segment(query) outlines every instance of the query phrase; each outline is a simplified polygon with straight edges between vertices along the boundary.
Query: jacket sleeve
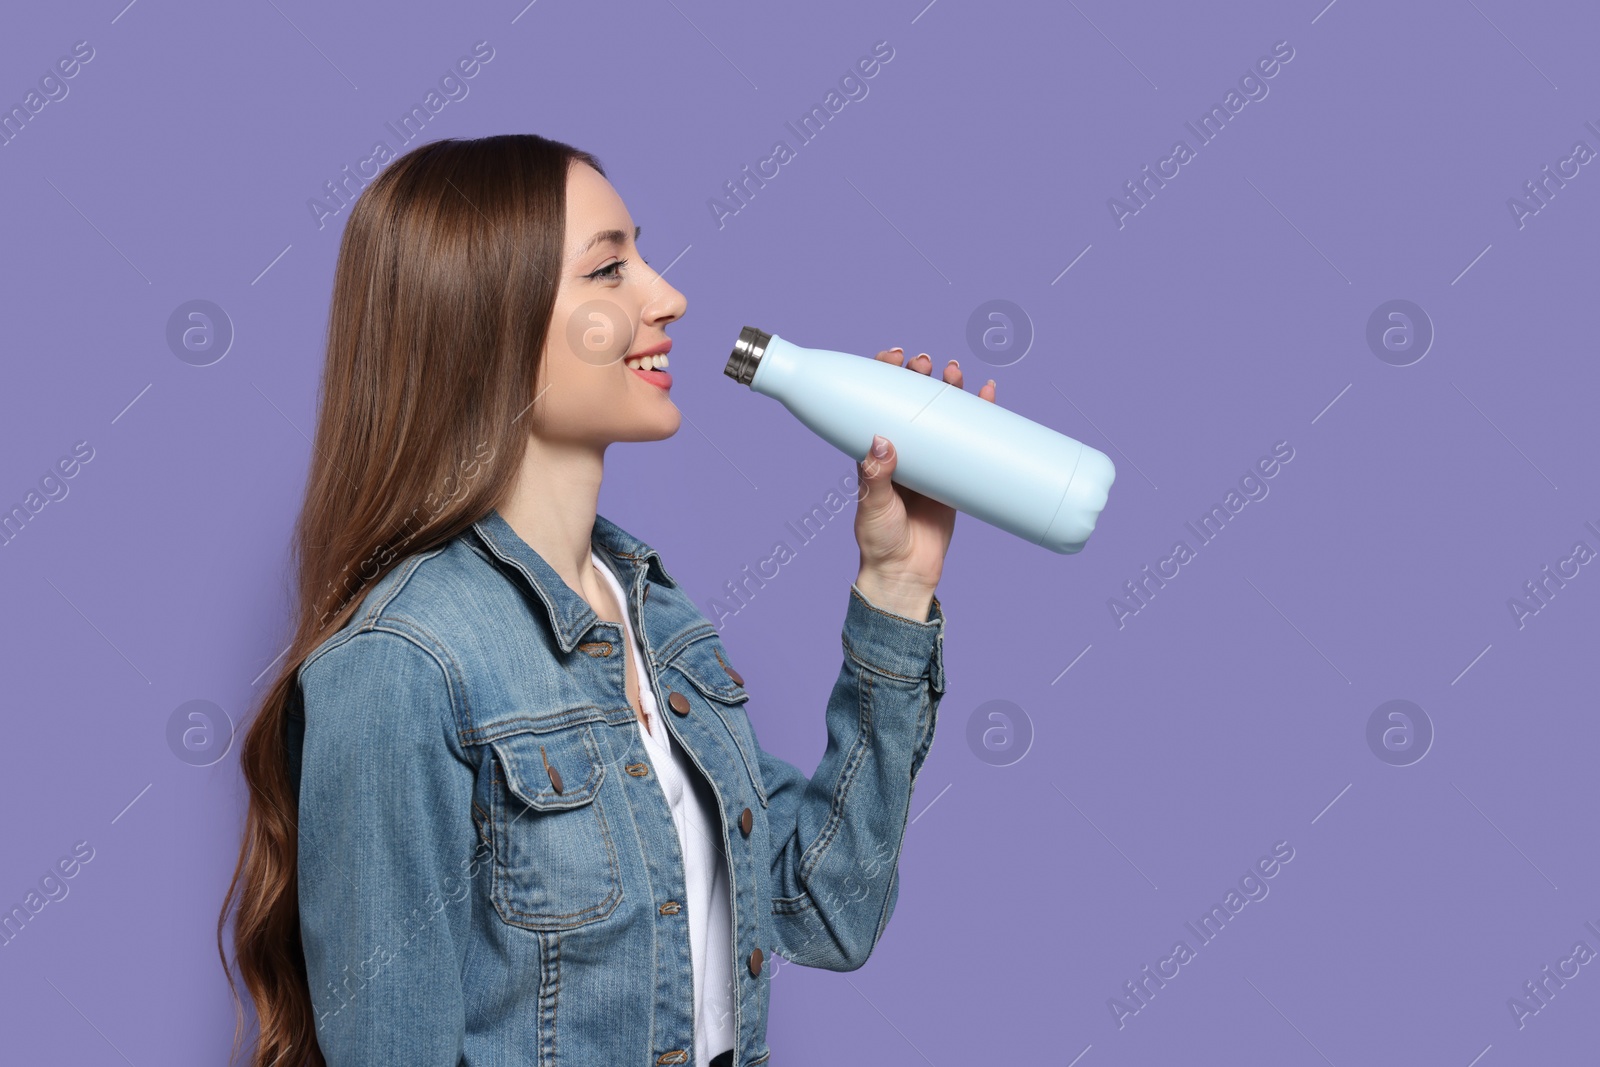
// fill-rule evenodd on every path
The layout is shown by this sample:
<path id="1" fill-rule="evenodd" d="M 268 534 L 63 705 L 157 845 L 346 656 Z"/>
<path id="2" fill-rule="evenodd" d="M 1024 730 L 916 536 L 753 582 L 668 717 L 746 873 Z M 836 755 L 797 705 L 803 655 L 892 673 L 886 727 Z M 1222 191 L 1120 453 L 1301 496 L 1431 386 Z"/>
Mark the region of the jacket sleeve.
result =
<path id="1" fill-rule="evenodd" d="M 329 648 L 301 668 L 305 718 L 299 799 L 298 892 L 302 941 L 318 1041 L 328 1067 L 406 1064 L 415 1067 L 456 1067 L 462 1056 L 465 1018 L 461 977 L 471 918 L 473 874 L 485 857 L 478 851 L 471 809 L 475 772 L 458 742 L 447 674 L 440 659 L 421 642 L 393 631 L 367 629 Z"/>
<path id="2" fill-rule="evenodd" d="M 826 709 L 827 745 L 818 767 L 810 778 L 793 765 L 760 749 L 760 765 L 769 800 L 768 820 L 772 833 L 773 920 L 778 952 L 795 963 L 832 970 L 853 970 L 865 963 L 890 918 L 898 895 L 897 868 L 915 781 L 931 745 L 944 686 L 943 651 L 944 614 L 936 596 L 927 621 L 921 623 L 877 607 L 852 583 L 842 634 L 844 660 Z"/>

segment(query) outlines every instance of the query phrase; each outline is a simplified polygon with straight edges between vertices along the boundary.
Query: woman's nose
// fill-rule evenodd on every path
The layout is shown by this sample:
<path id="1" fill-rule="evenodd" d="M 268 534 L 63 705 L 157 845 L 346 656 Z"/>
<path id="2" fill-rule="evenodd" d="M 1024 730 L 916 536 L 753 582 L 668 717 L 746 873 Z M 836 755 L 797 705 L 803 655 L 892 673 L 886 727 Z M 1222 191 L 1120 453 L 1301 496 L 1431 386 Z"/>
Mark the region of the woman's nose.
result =
<path id="1" fill-rule="evenodd" d="M 661 275 L 657 274 L 651 285 L 650 295 L 645 307 L 643 317 L 645 324 L 655 326 L 665 325 L 681 317 L 686 311 L 687 302 L 683 294 L 667 282 Z"/>

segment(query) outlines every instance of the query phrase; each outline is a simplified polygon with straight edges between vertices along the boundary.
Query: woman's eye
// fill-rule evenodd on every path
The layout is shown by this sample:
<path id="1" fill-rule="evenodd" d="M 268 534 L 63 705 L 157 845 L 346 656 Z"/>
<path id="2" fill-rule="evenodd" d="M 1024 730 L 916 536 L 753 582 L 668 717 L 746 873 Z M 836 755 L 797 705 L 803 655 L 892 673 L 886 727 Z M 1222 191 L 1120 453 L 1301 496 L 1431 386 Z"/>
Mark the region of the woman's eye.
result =
<path id="1" fill-rule="evenodd" d="M 619 260 L 586 275 L 588 279 L 615 280 L 620 278 L 620 270 L 626 264 L 627 260 Z"/>

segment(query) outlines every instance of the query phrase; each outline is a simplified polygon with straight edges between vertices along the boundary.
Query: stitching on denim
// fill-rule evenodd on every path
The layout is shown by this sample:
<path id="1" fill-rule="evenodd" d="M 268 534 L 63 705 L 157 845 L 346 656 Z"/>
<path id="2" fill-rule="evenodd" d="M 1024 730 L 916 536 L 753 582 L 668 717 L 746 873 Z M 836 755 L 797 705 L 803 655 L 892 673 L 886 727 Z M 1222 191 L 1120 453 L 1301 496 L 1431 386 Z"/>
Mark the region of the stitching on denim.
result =
<path id="1" fill-rule="evenodd" d="M 369 627 L 350 631 L 333 645 L 328 646 L 316 654 L 317 658 L 336 647 L 346 644 L 356 636 L 367 633 L 382 633 L 400 638 L 428 655 L 440 670 L 445 682 L 447 699 L 450 709 L 450 727 L 460 745 L 464 745 L 460 737 L 460 725 L 461 717 L 457 702 L 458 688 L 461 693 L 461 703 L 465 704 L 464 684 L 458 685 L 457 678 L 452 674 L 451 665 L 459 669 L 459 665 L 443 646 L 418 625 L 417 630 L 438 646 L 438 651 L 416 636 L 402 629 L 377 625 L 377 621 L 389 621 L 398 623 L 403 626 L 412 622 L 402 616 L 385 620 L 377 620 Z M 304 670 L 313 660 L 307 660 L 300 669 Z M 441 651 L 449 661 L 449 666 L 440 655 Z"/>
<path id="2" fill-rule="evenodd" d="M 470 693 L 465 682 L 465 674 L 460 663 L 442 640 L 418 621 L 408 616 L 390 616 L 396 620 L 403 619 L 405 623 L 415 627 L 419 632 L 432 642 L 449 662 L 452 672 L 460 681 L 458 687 L 461 697 L 462 717 L 469 726 L 473 719 L 470 703 Z"/>
<path id="3" fill-rule="evenodd" d="M 846 652 L 852 660 L 864 668 L 885 676 L 912 683 L 917 683 L 927 680 L 926 667 L 923 674 L 912 676 L 893 671 L 863 657 L 852 644 L 847 637 L 842 636 L 842 641 Z"/>
<path id="4" fill-rule="evenodd" d="M 466 731 L 463 740 L 464 744 L 488 743 L 509 736 L 530 731 L 540 733 L 586 724 L 603 722 L 607 725 L 619 725 L 636 716 L 632 708 L 605 709 L 593 704 L 586 704 L 539 716 L 522 715 L 498 720 L 483 727 L 476 727 Z M 593 713 L 581 718 L 572 717 L 583 713 Z M 523 723 L 527 729 L 518 728 Z"/>
<path id="5" fill-rule="evenodd" d="M 859 601 L 868 609 L 897 621 L 924 628 L 938 627 L 943 620 L 937 617 L 923 622 L 918 622 L 907 617 L 884 610 L 874 605 L 858 592 L 852 584 L 851 596 Z M 937 604 L 937 597 L 932 597 L 933 601 Z"/>
<path id="6" fill-rule="evenodd" d="M 493 560 L 482 544 L 480 539 L 462 539 L 465 546 L 472 552 L 486 562 L 493 564 Z"/>
<path id="7" fill-rule="evenodd" d="M 890 917 L 890 903 L 893 898 L 898 872 L 898 864 L 903 852 L 905 831 L 909 824 L 910 809 L 917 774 L 920 767 L 912 770 L 911 784 L 900 812 L 900 840 L 895 847 L 892 861 L 889 866 L 890 874 L 886 885 L 878 919 L 876 923 L 869 950 L 877 945 L 885 929 Z"/>
<path id="8" fill-rule="evenodd" d="M 935 630 L 935 650 L 930 656 L 930 663 L 939 650 L 942 641 L 944 619 L 941 611 L 934 613 L 935 617 L 931 621 L 919 623 L 876 607 L 857 592 L 852 584 L 851 597 L 859 602 L 867 609 L 896 621 L 903 625 L 915 626 L 924 631 Z M 914 682 L 927 679 L 931 672 L 926 664 L 922 672 L 914 677 L 886 669 L 860 656 L 845 636 L 843 642 L 847 653 L 864 667 L 888 676 Z M 938 598 L 933 596 L 933 605 L 938 606 Z"/>
<path id="9" fill-rule="evenodd" d="M 450 714 L 457 741 L 462 743 L 461 721 L 472 722 L 472 710 L 467 703 L 466 673 L 462 672 L 461 665 L 446 646 L 416 620 L 402 614 L 392 614 L 375 619 L 355 633 L 388 633 L 416 645 L 431 657 L 445 677 L 445 688 L 450 697 Z"/>
<path id="10" fill-rule="evenodd" d="M 504 854 L 510 846 L 501 831 L 504 806 L 501 801 L 501 779 L 498 772 L 499 756 L 492 748 L 487 754 L 490 770 L 491 785 L 490 794 L 494 847 L 491 868 L 491 898 L 498 910 L 501 906 L 501 899 L 504 891 L 501 884 L 503 867 L 508 866 L 508 857 Z"/>
<path id="11" fill-rule="evenodd" d="M 621 889 L 619 885 L 615 890 L 599 903 L 574 912 L 564 913 L 548 913 L 523 911 L 516 907 L 509 892 L 505 894 L 505 912 L 531 920 L 547 922 L 568 920 L 591 915 L 596 919 L 609 915 L 621 899 Z M 535 929 L 527 923 L 521 923 L 509 918 L 505 920 L 510 924 Z M 573 926 L 585 924 L 589 919 L 580 919 L 580 921 L 567 924 Z"/>
<path id="12" fill-rule="evenodd" d="M 541 959 L 541 1007 L 540 1016 L 542 1024 L 539 1045 L 540 1064 L 555 1064 L 560 977 L 560 938 L 558 934 L 541 932 L 538 936 Z"/>
<path id="13" fill-rule="evenodd" d="M 474 798 L 472 802 L 473 816 L 480 842 L 489 844 L 493 849 L 492 816 L 480 806 Z"/>
<path id="14" fill-rule="evenodd" d="M 647 570 L 650 557 L 655 557 L 656 564 L 661 573 L 674 588 L 678 585 L 677 581 L 667 572 L 659 553 L 653 548 L 646 548 L 645 552 L 636 555 L 614 548 L 606 547 L 607 551 L 617 557 L 636 561 L 645 560 Z"/>
<path id="15" fill-rule="evenodd" d="M 589 773 L 576 790 L 569 789 L 563 780 L 564 791 L 537 789 L 525 797 L 516 784 L 511 786 L 511 791 L 531 807 L 544 810 L 549 799 L 559 796 L 564 800 L 575 800 L 577 803 L 550 805 L 555 810 L 568 810 L 588 804 L 592 794 L 597 793 L 604 776 L 607 763 L 600 757 L 590 724 L 584 723 L 571 728 L 583 731 L 582 743 L 589 766 Z M 548 758 L 544 756 L 544 746 L 539 745 L 546 769 L 550 766 Z M 509 784 L 513 776 L 508 771 L 507 780 Z M 524 736 L 521 734 L 513 734 L 509 737 Z M 554 744 L 553 738 L 548 742 Z"/>
<path id="16" fill-rule="evenodd" d="M 692 665 L 688 659 L 681 655 L 672 661 L 663 661 L 662 668 L 676 670 L 683 674 L 695 688 L 710 697 L 724 704 L 736 705 L 744 703 L 749 699 L 749 694 L 741 687 L 736 690 L 724 690 L 705 680 L 699 672 L 699 665 Z"/>
<path id="17" fill-rule="evenodd" d="M 727 708 L 739 709 L 739 705 L 723 697 L 708 692 L 695 676 L 677 664 L 671 664 L 661 669 L 672 669 L 690 681 L 692 687 L 707 700 L 708 705 L 720 720 L 732 739 L 746 768 L 748 776 L 763 807 L 769 807 L 769 800 L 760 774 L 758 758 L 754 758 L 734 725 L 728 721 L 727 716 L 732 713 Z M 754 737 L 753 726 L 750 734 Z"/>
<path id="18" fill-rule="evenodd" d="M 493 556 L 525 578 L 535 598 L 544 605 L 550 616 L 553 630 L 559 645 L 565 651 L 570 651 L 569 644 L 574 638 L 569 632 L 568 620 L 560 615 L 559 608 L 554 599 L 543 588 L 530 569 L 518 560 L 489 533 L 479 528 L 478 533 Z M 523 590 L 497 565 L 491 564 L 497 572 L 509 582 L 522 594 Z"/>
<path id="19" fill-rule="evenodd" d="M 640 854 L 641 858 L 640 868 L 646 886 L 644 900 L 654 902 L 656 898 L 652 866 L 648 856 L 643 855 L 642 848 L 644 837 L 639 825 L 634 803 L 628 789 L 621 789 L 623 810 L 634 830 L 631 841 L 641 846 Z M 659 945 L 660 937 L 658 932 L 661 919 L 658 903 L 656 916 L 651 920 L 651 974 L 660 974 Z M 657 1047 L 657 1021 L 655 1008 L 655 998 L 651 998 L 649 1009 L 649 1048 Z M 643 748 L 644 742 L 636 730 L 629 738 L 628 745 Z"/>
<path id="20" fill-rule="evenodd" d="M 781 898 L 771 898 L 772 914 L 788 916 L 802 915 L 809 911 L 815 911 L 815 904 L 808 893 L 802 896 Z"/>
<path id="21" fill-rule="evenodd" d="M 750 778 L 762 807 L 766 808 L 770 806 L 770 802 L 761 773 L 759 757 L 759 742 L 755 735 L 753 725 L 749 723 L 748 717 L 739 706 L 735 705 L 728 709 L 713 704 L 714 709 L 734 740 L 746 765 Z M 730 716 L 738 715 L 744 722 L 752 742 L 757 751 L 752 755 L 752 749 L 746 746 L 743 735 L 734 722 L 729 722 Z"/>
<path id="22" fill-rule="evenodd" d="M 889 910 L 891 901 L 894 897 L 894 888 L 897 881 L 898 871 L 899 850 L 897 850 L 894 864 L 890 869 L 890 873 L 871 943 L 871 947 L 876 947 L 885 929 L 890 917 Z"/>
<path id="23" fill-rule="evenodd" d="M 846 755 L 845 762 L 831 799 L 829 816 L 817 838 L 801 857 L 798 875 L 809 891 L 808 881 L 822 863 L 834 839 L 842 826 L 844 810 L 850 789 L 870 747 L 870 736 L 872 728 L 872 677 L 870 673 L 857 675 L 858 723 L 857 740 Z M 816 858 L 808 861 L 808 857 L 814 854 Z M 864 685 L 867 693 L 861 693 Z"/>
<path id="24" fill-rule="evenodd" d="M 470 727 L 472 716 L 464 673 L 446 645 L 414 619 L 401 613 L 386 614 L 388 608 L 425 562 L 445 552 L 453 542 L 407 557 L 403 564 L 384 577 L 383 581 L 393 581 L 393 585 L 382 598 L 364 608 L 358 621 L 347 629 L 342 636 L 323 647 L 302 663 L 301 670 L 326 652 L 345 643 L 360 633 L 383 631 L 409 639 L 439 660 L 450 690 L 452 713 L 459 734 L 462 720 Z M 433 644 L 432 648 L 411 634 L 383 625 L 385 622 L 413 626 L 420 635 Z"/>
<path id="25" fill-rule="evenodd" d="M 377 603 L 365 606 L 361 615 L 329 638 L 302 661 L 299 670 L 304 670 L 322 656 L 347 642 L 359 634 L 372 628 L 368 625 L 379 611 Z M 394 593 L 410 578 L 407 574 L 403 580 L 395 577 L 408 570 L 414 572 L 423 560 L 443 549 L 438 549 L 421 556 L 407 557 L 401 566 L 390 572 L 380 583 L 393 579 L 397 582 L 397 588 L 384 598 L 385 603 L 393 598 Z"/>
<path id="26" fill-rule="evenodd" d="M 718 632 L 714 626 L 701 615 L 701 621 L 674 635 L 657 649 L 657 657 L 664 665 L 669 663 L 698 641 L 716 637 Z"/>
<path id="27" fill-rule="evenodd" d="M 603 802 L 597 797 L 593 806 L 601 827 L 602 833 L 607 845 L 608 857 L 616 887 L 616 896 L 619 902 L 623 893 L 623 882 L 618 851 L 609 828 L 609 821 L 605 818 Z"/>
<path id="28" fill-rule="evenodd" d="M 608 863 L 612 878 L 612 891 L 600 902 L 570 913 L 548 913 L 525 911 L 518 907 L 510 888 L 509 870 L 506 872 L 507 890 L 496 895 L 496 903 L 504 920 L 511 924 L 526 927 L 529 923 L 519 923 L 509 917 L 513 915 L 535 921 L 550 922 L 580 920 L 569 925 L 577 925 L 609 915 L 621 901 L 623 893 L 620 861 L 617 848 L 596 789 L 593 797 L 584 803 L 556 810 L 555 815 L 588 810 L 593 812 L 606 846 Z M 582 744 L 588 754 L 591 766 L 591 780 L 603 780 L 604 768 L 592 730 L 585 726 Z M 510 785 L 508 773 L 506 780 L 508 791 L 524 800 Z M 510 827 L 507 823 L 506 834 L 509 845 Z M 531 810 L 540 811 L 534 804 Z M 554 817 L 541 813 L 540 817 Z M 529 824 L 537 828 L 538 822 Z"/>
<path id="29" fill-rule="evenodd" d="M 394 599 L 414 575 L 423 563 L 444 551 L 448 546 L 448 542 L 429 550 L 414 554 L 406 559 L 402 566 L 396 568 L 391 574 L 398 573 L 402 576 L 393 579 L 394 584 L 391 590 L 378 602 L 366 608 L 363 613 L 362 625 L 381 614 L 382 610 Z M 386 575 L 384 580 L 388 580 L 391 575 Z"/>
<path id="30" fill-rule="evenodd" d="M 935 736 L 939 700 L 931 690 L 923 690 L 919 705 L 917 742 L 913 754 L 913 786 L 931 749 Z"/>

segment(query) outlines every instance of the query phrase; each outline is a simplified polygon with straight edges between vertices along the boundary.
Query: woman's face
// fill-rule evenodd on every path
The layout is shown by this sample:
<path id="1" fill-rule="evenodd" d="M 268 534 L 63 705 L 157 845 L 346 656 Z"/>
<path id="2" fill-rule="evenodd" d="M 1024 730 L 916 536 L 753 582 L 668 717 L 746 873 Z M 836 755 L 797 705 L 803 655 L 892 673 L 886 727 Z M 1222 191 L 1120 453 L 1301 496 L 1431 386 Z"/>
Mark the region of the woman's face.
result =
<path id="1" fill-rule="evenodd" d="M 561 277 L 536 391 L 536 435 L 548 441 L 604 447 L 611 442 L 657 440 L 673 435 L 680 425 L 681 413 L 669 398 L 670 374 L 662 358 L 671 344 L 664 328 L 686 312 L 686 299 L 643 260 L 635 243 L 637 231 L 624 203 L 607 179 L 585 164 L 576 163 L 570 168 L 566 193 L 566 232 Z"/>

